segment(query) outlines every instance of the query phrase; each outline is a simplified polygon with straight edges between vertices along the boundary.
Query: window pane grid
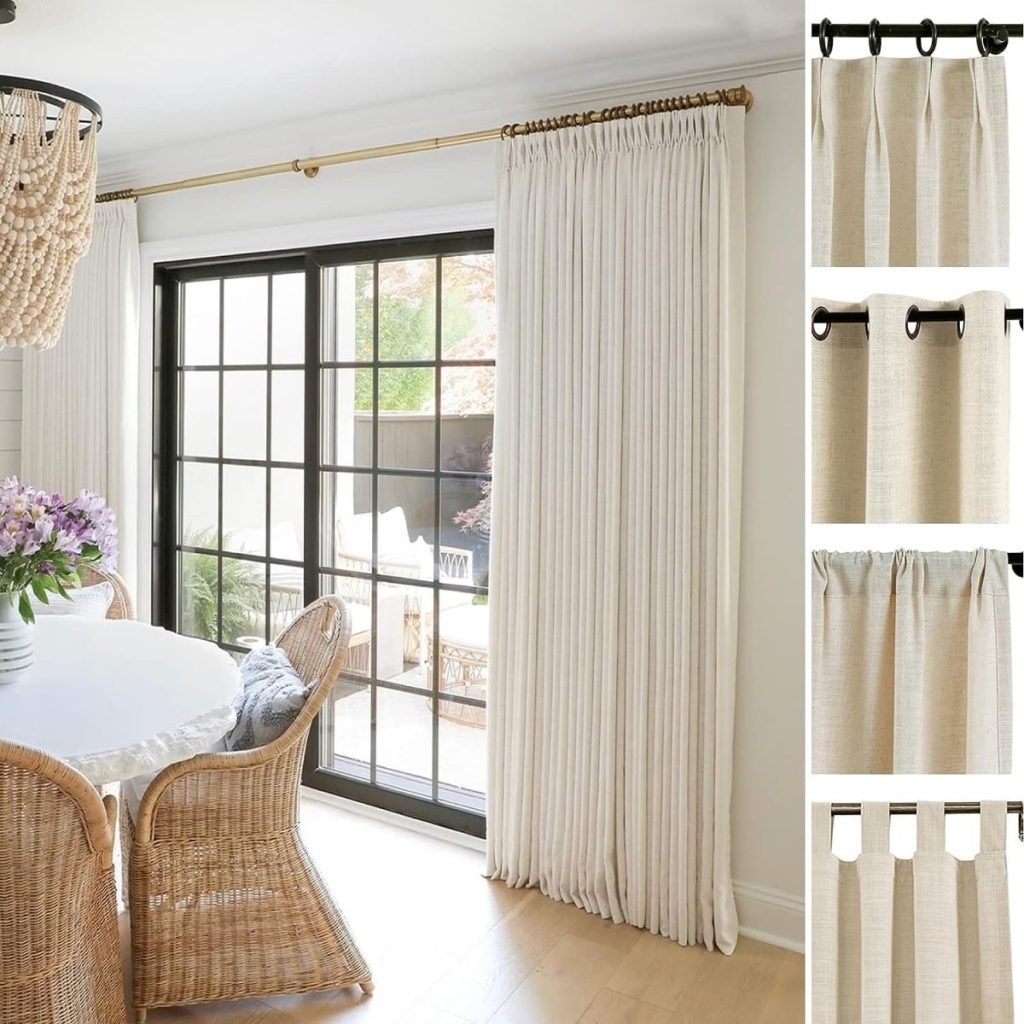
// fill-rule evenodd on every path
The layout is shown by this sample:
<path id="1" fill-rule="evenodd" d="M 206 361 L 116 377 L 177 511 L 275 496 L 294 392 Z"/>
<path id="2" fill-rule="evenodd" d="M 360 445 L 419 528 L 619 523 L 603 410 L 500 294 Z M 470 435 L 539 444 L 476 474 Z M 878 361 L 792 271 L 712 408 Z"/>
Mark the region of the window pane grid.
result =
<path id="1" fill-rule="evenodd" d="M 453 642 L 444 623 L 465 617 L 484 622 L 480 654 L 486 680 L 486 617 L 487 581 L 488 534 L 472 534 L 461 518 L 469 505 L 486 495 L 491 481 L 489 454 L 492 405 L 474 403 L 476 378 L 493 387 L 493 316 L 471 305 L 494 289 L 484 277 L 465 294 L 445 290 L 472 263 L 443 243 L 431 254 L 420 239 L 410 256 L 376 257 L 364 246 L 357 263 L 321 263 L 307 254 L 305 270 L 282 271 L 303 282 L 307 312 L 302 319 L 303 344 L 298 349 L 295 323 L 276 310 L 276 269 L 264 264 L 178 277 L 177 333 L 169 372 L 177 376 L 177 451 L 166 452 L 177 470 L 174 543 L 167 555 L 174 567 L 174 620 L 183 632 L 201 628 L 189 608 L 188 585 L 209 575 L 216 592 L 212 640 L 236 656 L 277 634 L 285 613 L 316 594 L 365 588 L 358 632 L 363 668 L 352 654 L 322 719 L 322 734 L 312 744 L 314 760 L 325 770 L 395 794 L 395 803 L 370 801 L 476 832 L 464 822 L 483 812 L 483 776 L 465 772 L 466 748 L 482 748 L 486 687 L 450 686 Z M 275 535 L 277 522 L 293 510 L 276 511 L 283 476 L 301 474 L 304 501 L 315 495 L 313 520 L 300 514 L 299 551 L 284 550 Z M 276 435 L 283 418 L 296 407 L 295 386 L 277 373 L 301 374 L 308 409 L 300 460 Z M 211 322 L 205 351 L 183 331 L 190 280 L 206 283 Z M 369 556 L 364 565 L 334 558 L 348 533 L 362 516 Z M 186 425 L 192 409 L 194 438 L 204 436 L 195 412 L 204 405 L 211 422 L 208 448 L 187 443 Z M 236 615 L 238 581 L 256 580 L 249 623 Z M 334 731 L 355 714 L 365 725 L 365 746 L 352 746 L 352 721 L 336 740 Z M 216 390 L 205 403 L 189 383 L 215 380 Z M 217 492 L 200 501 L 204 466 Z M 205 534 L 187 535 L 184 526 L 205 521 L 212 527 Z M 436 805 L 438 813 L 410 810 L 410 800 Z M 363 456 L 347 458 L 354 437 L 362 437 Z M 335 291 L 346 301 L 354 286 L 355 307 L 335 303 Z M 295 280 L 288 285 L 290 311 L 295 309 Z M 470 335 L 481 328 L 484 353 Z M 314 404 L 309 397 L 313 380 L 320 395 Z M 449 395 L 448 384 L 463 388 L 461 395 Z M 353 390 L 359 370 L 367 379 Z M 257 480 L 261 496 L 249 500 Z"/>

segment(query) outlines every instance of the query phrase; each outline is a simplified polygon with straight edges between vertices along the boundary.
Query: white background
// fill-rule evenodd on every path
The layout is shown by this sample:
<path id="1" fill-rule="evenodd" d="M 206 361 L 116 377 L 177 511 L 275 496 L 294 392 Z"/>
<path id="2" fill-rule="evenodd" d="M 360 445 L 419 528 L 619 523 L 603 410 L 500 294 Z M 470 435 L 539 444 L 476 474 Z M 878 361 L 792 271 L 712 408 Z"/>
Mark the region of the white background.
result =
<path id="1" fill-rule="evenodd" d="M 810 344 L 809 317 L 815 297 L 857 302 L 878 291 L 947 301 L 980 289 L 1004 292 L 1011 307 L 1024 305 L 1024 149 L 1024 40 L 1012 39 L 1003 56 L 1007 75 L 1010 143 L 1011 268 L 810 268 L 810 150 L 808 145 L 806 173 L 807 320 L 804 344 Z M 923 550 L 959 550 L 988 547 L 1004 550 L 1024 549 L 1024 335 L 1016 325 L 1010 330 L 1011 358 L 1010 524 L 998 526 L 940 525 L 815 525 L 810 523 L 811 465 L 810 360 L 805 360 L 806 492 L 807 550 L 891 550 L 902 547 Z M 1021 799 L 1024 794 L 1024 699 L 1015 693 L 1013 772 L 1008 776 L 848 776 L 808 774 L 808 801 Z M 877 11 L 852 0 L 807 0 L 807 59 L 820 55 L 818 41 L 810 37 L 810 24 L 827 16 L 833 23 L 867 23 L 873 16 L 884 22 L 911 23 L 927 17 L 938 23 L 969 23 L 985 16 L 991 23 L 1022 21 L 1024 8 L 1018 0 L 986 0 L 985 4 L 934 0 L 910 0 Z M 1017 817 L 1008 817 L 1007 828 L 1016 1012 L 1024 1020 L 1024 845 L 1017 840 Z M 1010 573 L 1013 670 L 1017 679 L 1024 679 L 1024 581 Z M 960 858 L 972 858 L 978 851 L 979 819 L 973 816 L 947 816 L 947 848 Z M 844 859 L 853 860 L 860 852 L 859 818 L 837 818 L 832 852 Z M 892 822 L 893 852 L 900 857 L 911 857 L 915 848 L 916 818 L 899 816 Z M 939 39 L 935 57 L 978 57 L 975 41 Z M 810 767 L 810 600 L 806 611 L 806 764 Z M 837 39 L 831 60 L 868 56 L 867 39 Z M 917 57 L 913 40 L 883 40 L 882 57 Z M 808 73 L 805 125 L 809 125 L 810 77 Z M 805 559 L 805 581 L 810 595 L 809 557 Z M 808 818 L 807 841 L 810 849 L 810 823 Z M 806 897 L 810 899 L 810 872 Z"/>

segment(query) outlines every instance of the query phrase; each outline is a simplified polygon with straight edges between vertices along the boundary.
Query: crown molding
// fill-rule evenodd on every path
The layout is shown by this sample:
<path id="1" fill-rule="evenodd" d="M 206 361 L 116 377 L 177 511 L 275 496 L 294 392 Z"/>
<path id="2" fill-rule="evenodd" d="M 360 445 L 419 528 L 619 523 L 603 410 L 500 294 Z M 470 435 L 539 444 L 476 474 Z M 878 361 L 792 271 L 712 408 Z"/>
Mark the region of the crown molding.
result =
<path id="1" fill-rule="evenodd" d="M 697 86 L 713 88 L 726 82 L 733 84 L 803 68 L 802 39 L 794 37 L 771 45 L 784 54 L 770 59 L 746 61 L 727 63 L 725 49 L 702 51 L 699 62 L 692 51 L 659 54 L 644 62 L 634 60 L 576 66 L 552 76 L 488 88 L 418 97 L 406 102 L 376 105 L 234 133 L 228 132 L 182 144 L 105 160 L 100 153 L 99 191 L 113 190 L 234 168 L 404 140 L 494 127 L 513 121 L 531 120 L 582 108 L 675 94 Z"/>

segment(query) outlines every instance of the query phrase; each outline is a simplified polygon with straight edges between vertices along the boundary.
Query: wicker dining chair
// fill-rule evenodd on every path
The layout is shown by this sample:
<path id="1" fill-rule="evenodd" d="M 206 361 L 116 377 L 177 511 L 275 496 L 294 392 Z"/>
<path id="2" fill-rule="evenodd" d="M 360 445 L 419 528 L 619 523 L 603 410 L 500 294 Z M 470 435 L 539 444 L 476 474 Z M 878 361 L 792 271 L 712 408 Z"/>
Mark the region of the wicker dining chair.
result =
<path id="1" fill-rule="evenodd" d="M 113 866 L 113 835 L 117 801 L 111 796 L 102 798 L 82 774 L 43 753 L 0 739 L 0 1022 L 15 1024 L 127 1024 L 123 974 L 118 933 L 116 891 Z"/>
<path id="2" fill-rule="evenodd" d="M 113 600 L 105 616 L 109 620 L 135 619 L 135 612 L 131 593 L 125 580 L 115 571 L 101 569 L 97 567 L 90 566 L 78 569 L 80 580 L 83 587 L 96 585 L 107 581 L 112 585 L 114 593 Z"/>
<path id="3" fill-rule="evenodd" d="M 120 820 L 127 834 L 134 1005 L 139 1024 L 151 1008 L 338 989 L 359 984 L 366 993 L 373 991 L 371 973 L 301 841 L 298 828 L 299 784 L 306 742 L 315 717 L 329 697 L 345 661 L 349 629 L 348 611 L 340 598 L 327 595 L 306 607 L 276 639 L 301 678 L 316 685 L 295 722 L 276 741 L 249 751 L 203 754 L 164 769 L 145 790 L 133 825 L 125 813 Z"/>

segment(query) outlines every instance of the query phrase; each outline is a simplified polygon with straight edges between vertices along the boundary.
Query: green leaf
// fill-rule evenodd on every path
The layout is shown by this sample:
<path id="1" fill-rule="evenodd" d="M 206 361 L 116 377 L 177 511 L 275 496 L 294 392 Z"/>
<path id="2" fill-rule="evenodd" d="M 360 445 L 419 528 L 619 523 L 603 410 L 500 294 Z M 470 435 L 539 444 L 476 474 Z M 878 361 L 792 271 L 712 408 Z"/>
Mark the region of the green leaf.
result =
<path id="1" fill-rule="evenodd" d="M 32 590 L 35 596 L 43 605 L 49 605 L 49 597 L 45 583 L 43 582 L 44 577 L 36 576 L 32 578 L 31 585 Z"/>
<path id="2" fill-rule="evenodd" d="M 19 599 L 19 612 L 24 622 L 32 625 L 35 621 L 35 616 L 27 590 L 22 590 Z"/>

